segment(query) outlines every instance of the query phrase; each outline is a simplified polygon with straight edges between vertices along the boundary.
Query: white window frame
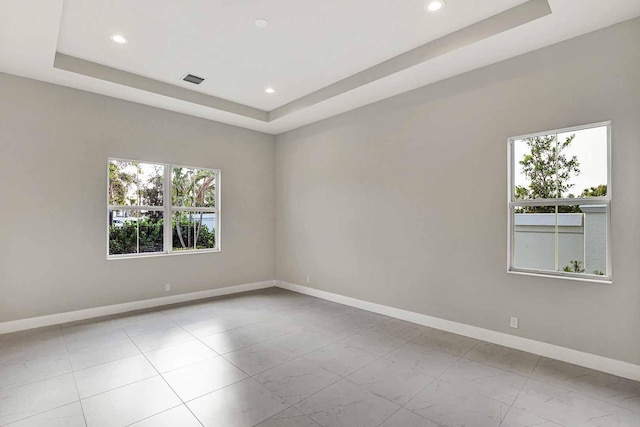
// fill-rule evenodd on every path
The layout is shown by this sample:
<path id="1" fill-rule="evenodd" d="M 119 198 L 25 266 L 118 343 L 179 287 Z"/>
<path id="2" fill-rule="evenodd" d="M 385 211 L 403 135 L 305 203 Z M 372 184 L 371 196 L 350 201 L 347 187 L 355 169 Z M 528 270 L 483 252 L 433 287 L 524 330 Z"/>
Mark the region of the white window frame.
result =
<path id="1" fill-rule="evenodd" d="M 211 253 L 221 252 L 221 173 L 219 169 L 195 166 L 188 166 L 150 161 L 125 159 L 110 156 L 107 160 L 107 189 L 106 193 L 107 201 L 106 253 L 108 260 L 165 256 Z M 163 211 L 163 251 L 144 253 L 110 255 L 109 250 L 109 228 L 108 219 L 110 210 Z M 119 161 L 164 166 L 163 187 L 163 206 L 121 205 L 109 205 L 109 166 L 111 161 Z M 172 206 L 172 172 L 174 167 L 211 171 L 215 173 L 215 207 L 186 207 Z M 185 249 L 177 251 L 173 251 L 173 232 L 172 221 L 173 213 L 177 211 L 215 213 L 215 248 L 199 249 Z"/>
<path id="2" fill-rule="evenodd" d="M 507 273 L 544 277 L 549 277 L 608 284 L 612 284 L 611 221 L 612 180 L 612 159 L 611 150 L 612 130 L 611 121 L 595 123 L 510 137 L 507 139 L 508 147 L 508 152 L 507 219 Z M 577 204 L 584 205 L 606 205 L 607 209 L 606 232 L 606 274 L 601 276 L 589 274 L 535 269 L 518 268 L 514 267 L 515 255 L 515 207 L 534 206 L 564 206 Z M 515 141 L 539 136 L 572 132 L 607 126 L 607 197 L 541 199 L 529 200 L 515 200 L 515 167 L 517 167 L 513 146 Z"/>

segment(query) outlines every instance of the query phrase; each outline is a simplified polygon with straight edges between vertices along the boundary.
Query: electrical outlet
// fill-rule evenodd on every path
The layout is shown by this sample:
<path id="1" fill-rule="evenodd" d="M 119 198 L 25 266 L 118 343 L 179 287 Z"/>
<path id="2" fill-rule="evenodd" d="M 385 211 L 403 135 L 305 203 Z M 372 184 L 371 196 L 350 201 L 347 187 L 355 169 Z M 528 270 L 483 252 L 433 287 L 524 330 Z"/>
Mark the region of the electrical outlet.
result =
<path id="1" fill-rule="evenodd" d="M 518 328 L 519 326 L 519 318 L 517 317 L 513 317 L 513 315 L 510 319 L 510 327 L 513 328 Z"/>
<path id="2" fill-rule="evenodd" d="M 311 283 L 311 279 L 310 276 L 306 276 L 306 282 L 307 284 Z"/>
<path id="3" fill-rule="evenodd" d="M 171 291 L 171 285 L 172 284 L 168 283 L 165 286 L 165 291 L 167 292 Z"/>

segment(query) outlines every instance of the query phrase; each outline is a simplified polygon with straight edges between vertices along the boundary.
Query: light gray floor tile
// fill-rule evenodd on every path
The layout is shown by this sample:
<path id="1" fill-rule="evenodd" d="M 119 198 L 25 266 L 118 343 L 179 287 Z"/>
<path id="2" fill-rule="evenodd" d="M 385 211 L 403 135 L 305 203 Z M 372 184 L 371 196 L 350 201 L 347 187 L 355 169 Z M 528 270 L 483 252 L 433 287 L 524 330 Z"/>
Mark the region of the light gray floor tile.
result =
<path id="1" fill-rule="evenodd" d="M 280 314 L 279 318 L 292 322 L 296 322 L 301 325 L 307 327 L 323 322 L 328 321 L 334 318 L 334 315 L 325 313 L 318 309 L 298 308 Z"/>
<path id="2" fill-rule="evenodd" d="M 640 426 L 640 383 L 630 380 L 395 319 L 281 289 L 265 290 L 107 317 L 0 335 L 0 425 L 74 427 L 84 425 L 83 407 L 90 425 L 193 426 L 201 424 L 230 426 L 258 424 L 262 427 L 358 426 L 379 425 L 384 427 L 447 426 L 495 426 L 506 413 L 500 427 L 636 427 Z M 177 394 L 199 410 L 204 420 L 197 420 Z M 82 396 L 90 396 L 79 402 L 78 388 Z"/>
<path id="3" fill-rule="evenodd" d="M 71 368 L 67 354 L 65 353 L 26 361 L 13 364 L 0 366 L 0 389 L 8 388 L 26 384 L 50 378 L 71 372 Z"/>
<path id="4" fill-rule="evenodd" d="M 223 354 L 265 341 L 268 339 L 258 333 L 256 333 L 249 331 L 244 327 L 228 331 L 227 331 L 201 338 L 201 341 L 218 353 Z"/>
<path id="5" fill-rule="evenodd" d="M 610 426 L 627 426 L 640 425 L 640 413 L 630 411 L 621 407 L 610 404 L 549 383 L 545 383 L 530 379 L 525 386 L 514 403 L 513 407 L 521 409 L 545 419 L 567 426 L 597 426 L 601 427 Z"/>
<path id="6" fill-rule="evenodd" d="M 460 358 L 449 353 L 434 350 L 430 348 L 411 342 L 402 346 L 385 356 L 385 358 L 400 364 L 414 368 L 426 374 L 434 377 L 438 376 L 455 363 Z"/>
<path id="7" fill-rule="evenodd" d="M 195 340 L 195 337 L 180 327 L 171 328 L 162 330 L 139 335 L 130 337 L 132 340 L 141 351 L 146 352 L 186 342 Z"/>
<path id="8" fill-rule="evenodd" d="M 132 427 L 202 427 L 201 423 L 194 416 L 184 404 L 160 413 L 130 425 Z"/>
<path id="9" fill-rule="evenodd" d="M 158 319 L 163 317 L 158 311 L 152 308 L 152 309 L 141 310 L 132 312 L 117 314 L 112 316 L 111 323 L 119 328 L 132 324 L 147 320 Z"/>
<path id="10" fill-rule="evenodd" d="M 271 320 L 266 321 L 244 327 L 246 329 L 256 333 L 263 334 L 268 339 L 274 338 L 303 330 L 305 328 L 294 321 L 286 320 L 280 318 L 276 318 Z"/>
<path id="11" fill-rule="evenodd" d="M 223 357 L 250 375 L 254 375 L 267 370 L 288 361 L 294 359 L 293 355 L 282 350 L 267 342 L 253 345 L 243 348 L 239 350 L 224 354 Z"/>
<path id="12" fill-rule="evenodd" d="M 296 407 L 322 426 L 326 427 L 359 426 L 364 427 L 377 426 L 398 410 L 399 406 L 368 391 L 359 387 L 348 381 L 343 379 L 317 393 L 297 404 Z"/>
<path id="13" fill-rule="evenodd" d="M 318 427 L 318 424 L 294 407 L 291 407 L 281 412 L 258 424 L 256 427 Z"/>
<path id="14" fill-rule="evenodd" d="M 509 405 L 513 403 L 525 383 L 527 378 L 512 372 L 506 371 L 493 367 L 464 359 L 461 359 L 438 378 L 444 381 L 464 387 L 469 390 L 499 401 Z"/>
<path id="15" fill-rule="evenodd" d="M 57 408 L 8 425 L 8 427 L 84 427 L 86 426 L 80 402 L 75 402 L 58 408 Z"/>
<path id="16" fill-rule="evenodd" d="M 158 371 L 163 373 L 189 365 L 193 363 L 218 356 L 215 352 L 205 345 L 198 341 L 190 341 L 188 342 L 179 344 L 172 346 L 146 352 L 145 355 Z"/>
<path id="17" fill-rule="evenodd" d="M 6 424 L 66 405 L 78 400 L 78 396 L 72 373 L 41 381 L 8 389 L 0 390 L 0 425 Z"/>
<path id="18" fill-rule="evenodd" d="M 500 427 L 562 427 L 562 426 L 553 422 L 549 421 L 523 410 L 513 407 L 512 407 L 503 421 Z"/>
<path id="19" fill-rule="evenodd" d="M 253 379 L 247 379 L 206 395 L 187 403 L 188 406 L 205 427 L 221 426 L 230 427 L 251 427 L 286 409 L 288 405 L 283 401 Z"/>
<path id="20" fill-rule="evenodd" d="M 434 350 L 443 351 L 459 356 L 463 356 L 471 351 L 480 341 L 468 337 L 434 329 L 429 329 L 428 331 L 411 341 Z"/>
<path id="21" fill-rule="evenodd" d="M 406 343 L 408 340 L 388 335 L 378 330 L 378 327 L 373 327 L 346 338 L 342 341 L 354 347 L 358 347 L 376 355 L 381 356 L 388 354 L 396 348 Z"/>
<path id="22" fill-rule="evenodd" d="M 532 378 L 555 383 L 562 387 L 618 405 L 640 412 L 640 382 L 633 381 L 564 362 L 543 357 L 532 374 Z"/>
<path id="23" fill-rule="evenodd" d="M 69 358 L 73 370 L 79 370 L 122 359 L 128 357 L 140 354 L 139 350 L 129 338 L 112 342 L 89 347 L 73 352 L 69 352 Z"/>
<path id="24" fill-rule="evenodd" d="M 350 381 L 368 390 L 377 395 L 393 402 L 399 405 L 404 405 L 429 384 L 434 378 L 421 372 L 414 368 L 409 367 L 384 359 L 380 359 L 354 372 L 345 378 Z"/>
<path id="25" fill-rule="evenodd" d="M 156 371 L 142 354 L 103 364 L 77 371 L 74 374 L 80 398 L 82 399 L 157 375 Z"/>
<path id="26" fill-rule="evenodd" d="M 160 316 L 121 326 L 122 330 L 132 337 L 139 335 L 148 334 L 152 332 L 161 331 L 178 327 L 176 323 L 165 317 L 160 317 Z"/>
<path id="27" fill-rule="evenodd" d="M 243 326 L 246 326 L 248 322 L 236 320 L 232 320 L 220 317 L 215 317 L 210 319 L 184 325 L 182 327 L 198 338 L 203 338 L 207 336 L 230 330 L 236 329 Z"/>
<path id="28" fill-rule="evenodd" d="M 289 403 L 293 404 L 308 397 L 312 394 L 322 389 L 339 380 L 340 377 L 314 364 L 303 359 L 298 359 L 283 364 L 279 366 L 266 371 L 254 377 L 259 382 L 275 394 Z"/>
<path id="29" fill-rule="evenodd" d="M 346 376 L 360 368 L 369 364 L 379 357 L 360 348 L 351 346 L 343 341 L 340 342 L 330 345 L 305 356 L 304 359 L 309 361 L 335 374 L 342 376 Z"/>
<path id="30" fill-rule="evenodd" d="M 388 335 L 403 339 L 407 341 L 414 339 L 426 332 L 429 328 L 424 326 L 396 319 L 390 319 L 376 326 L 375 329 Z"/>
<path id="31" fill-rule="evenodd" d="M 481 342 L 464 356 L 466 358 L 478 362 L 518 373 L 524 375 L 529 375 L 534 369 L 540 358 L 540 356 L 518 350 L 505 347 L 490 343 Z"/>
<path id="32" fill-rule="evenodd" d="M 196 307 L 187 306 L 178 308 L 166 310 L 161 310 L 159 313 L 179 325 L 185 325 L 208 320 L 217 317 L 211 311 L 201 307 Z"/>
<path id="33" fill-rule="evenodd" d="M 11 364 L 45 357 L 60 354 L 65 354 L 67 350 L 60 328 L 41 328 L 34 332 L 24 331 L 3 336 L 0 347 L 0 365 Z"/>
<path id="34" fill-rule="evenodd" d="M 111 316 L 100 320 L 94 319 L 88 319 L 84 321 L 73 322 L 61 325 L 63 334 L 71 336 L 83 333 L 96 333 L 105 332 L 117 329 L 119 329 L 118 325 L 112 321 Z"/>
<path id="35" fill-rule="evenodd" d="M 440 427 L 440 425 L 412 412 L 402 408 L 394 414 L 383 423 L 380 427 Z"/>
<path id="36" fill-rule="evenodd" d="M 163 379 L 157 376 L 106 392 L 81 401 L 88 427 L 118 427 L 125 426 L 149 417 L 181 404 L 180 400 L 164 381 Z"/>
<path id="37" fill-rule="evenodd" d="M 226 386 L 241 380 L 247 378 L 246 374 L 222 357 L 219 356 L 214 358 L 195 363 L 163 374 L 163 376 L 183 401 L 188 401 Z"/>
<path id="38" fill-rule="evenodd" d="M 90 330 L 78 332 L 71 334 L 65 334 L 64 338 L 66 342 L 67 347 L 70 352 L 93 346 L 112 342 L 129 338 L 127 335 L 122 329 L 111 329 L 107 330 Z"/>
<path id="39" fill-rule="evenodd" d="M 277 317 L 276 313 L 271 312 L 261 309 L 254 309 L 239 307 L 232 310 L 223 310 L 219 312 L 221 316 L 229 320 L 238 322 L 244 325 L 248 325 L 269 320 Z"/>
<path id="40" fill-rule="evenodd" d="M 513 406 L 562 425 L 571 426 L 582 426 L 595 425 L 602 426 L 617 425 L 619 414 L 623 409 L 601 401 L 579 394 L 574 391 L 554 385 L 533 380 L 529 380 L 516 400 Z"/>
<path id="41" fill-rule="evenodd" d="M 407 404 L 406 408 L 420 415 L 441 425 L 450 426 L 498 427 L 505 416 L 510 406 L 469 390 L 462 386 L 455 385 L 436 379 Z"/>
<path id="42" fill-rule="evenodd" d="M 306 330 L 318 332 L 331 338 L 335 341 L 337 341 L 356 334 L 365 330 L 354 325 L 344 324 L 339 323 L 336 318 L 334 320 L 327 322 L 323 322 L 312 326 L 307 328 Z"/>
<path id="43" fill-rule="evenodd" d="M 303 330 L 304 331 L 297 332 L 273 339 L 268 341 L 269 344 L 274 346 L 281 350 L 294 356 L 300 356 L 311 352 L 327 345 L 336 340 L 324 334 L 315 331 Z"/>

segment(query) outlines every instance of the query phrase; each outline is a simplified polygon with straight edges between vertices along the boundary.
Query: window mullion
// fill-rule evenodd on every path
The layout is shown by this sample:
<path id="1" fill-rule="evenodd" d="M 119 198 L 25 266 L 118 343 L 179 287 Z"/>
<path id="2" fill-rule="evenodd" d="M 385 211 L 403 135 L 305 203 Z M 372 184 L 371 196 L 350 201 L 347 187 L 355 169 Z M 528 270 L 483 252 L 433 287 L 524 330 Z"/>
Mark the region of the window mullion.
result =
<path id="1" fill-rule="evenodd" d="M 171 165 L 165 165 L 164 169 L 163 190 L 164 219 L 163 223 L 164 225 L 163 229 L 164 245 L 164 252 L 171 253 L 172 249 L 172 214 L 171 210 L 172 190 L 171 174 L 172 170 Z"/>

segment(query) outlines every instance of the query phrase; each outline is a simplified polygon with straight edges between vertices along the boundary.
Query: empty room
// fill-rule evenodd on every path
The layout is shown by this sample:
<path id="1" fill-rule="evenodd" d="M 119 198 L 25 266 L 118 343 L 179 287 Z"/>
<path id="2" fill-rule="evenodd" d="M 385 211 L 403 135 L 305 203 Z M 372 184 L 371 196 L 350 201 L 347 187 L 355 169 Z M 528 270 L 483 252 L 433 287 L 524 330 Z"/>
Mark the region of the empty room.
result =
<path id="1" fill-rule="evenodd" d="M 640 427 L 640 0 L 232 0 L 0 0 L 0 427 Z"/>

